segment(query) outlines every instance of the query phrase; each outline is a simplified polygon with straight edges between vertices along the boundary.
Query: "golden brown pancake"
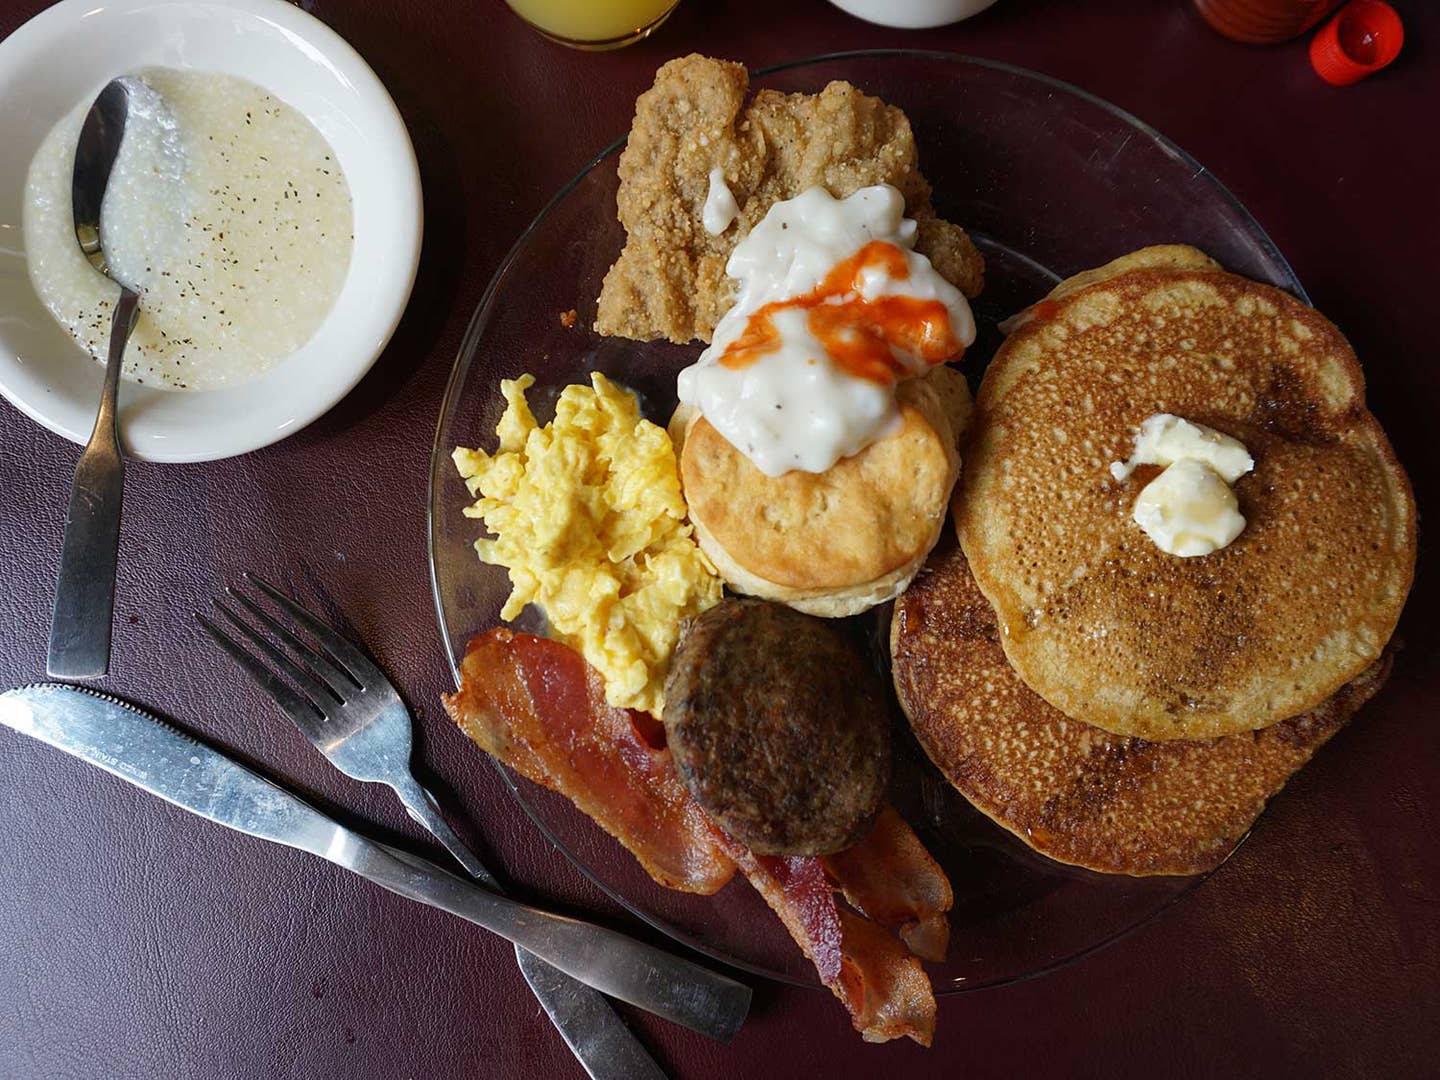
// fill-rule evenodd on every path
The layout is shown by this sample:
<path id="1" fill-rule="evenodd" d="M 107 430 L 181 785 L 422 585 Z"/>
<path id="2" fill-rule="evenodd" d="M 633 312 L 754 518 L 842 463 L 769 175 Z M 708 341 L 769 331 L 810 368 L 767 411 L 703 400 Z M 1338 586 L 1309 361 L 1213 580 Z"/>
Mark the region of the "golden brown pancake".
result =
<path id="1" fill-rule="evenodd" d="M 1391 666 L 1388 652 L 1314 710 L 1262 730 L 1212 739 L 1153 742 L 1113 734 L 1063 716 L 1021 682 L 1004 655 L 994 612 L 977 587 L 960 550 L 954 546 L 933 555 L 909 590 L 896 602 L 891 635 L 894 682 L 919 744 L 954 786 L 982 812 L 1050 858 L 1104 872 L 1135 875 L 1203 873 L 1218 865 L 1251 826 L 1269 799 L 1382 685 Z"/>
<path id="2" fill-rule="evenodd" d="M 1350 345 L 1325 317 L 1280 291 L 1215 269 L 1141 265 L 1043 302 L 1001 348 L 984 378 L 966 454 L 965 484 L 956 504 L 960 538 L 980 589 L 993 604 L 1003 626 L 1002 645 L 1020 678 L 1062 713 L 1118 734 L 1154 739 L 1207 738 L 1265 727 L 1316 707 L 1377 660 L 1393 631 L 1414 574 L 1415 510 L 1409 483 L 1376 419 L 1365 409 L 1363 379 Z M 1185 559 L 1161 552 L 1130 517 L 1135 496 L 1159 470 L 1142 466 L 1126 483 L 1113 480 L 1107 465 L 1129 458 L 1139 423 L 1161 411 L 1172 413 L 1238 438 L 1255 458 L 1255 469 L 1233 485 L 1248 525 L 1233 543 L 1212 555 Z"/>
<path id="3" fill-rule="evenodd" d="M 852 614 L 894 597 L 908 583 L 943 530 L 950 494 L 959 471 L 959 458 L 946 410 L 931 382 L 931 377 L 904 381 L 897 390 L 904 427 L 820 474 L 795 470 L 776 477 L 767 476 L 702 417 L 691 416 L 680 443 L 680 478 L 698 540 L 728 583 L 741 592 L 783 602 L 809 613 L 831 618 Z M 959 398 L 964 388 L 950 386 L 947 392 Z"/>
<path id="4" fill-rule="evenodd" d="M 1080 272 L 1062 281 L 1053 288 L 1044 300 L 1056 301 L 1086 287 L 1132 269 L 1145 268 L 1200 269 L 1222 270 L 1220 264 L 1198 249 L 1189 245 L 1153 245 L 1121 256 L 1101 266 Z M 1001 331 L 1008 335 L 1035 318 L 1043 300 L 1012 316 L 1000 324 Z"/>
<path id="5" fill-rule="evenodd" d="M 604 280 L 595 327 L 599 333 L 643 340 L 706 341 L 734 296 L 724 268 L 732 249 L 775 203 L 819 185 L 840 199 L 865 186 L 888 182 L 903 192 L 907 212 L 918 224 L 916 250 L 929 257 L 939 273 L 973 298 L 983 284 L 983 259 L 963 230 L 935 217 L 908 120 L 901 111 L 842 82 L 832 82 L 817 96 L 760 90 L 747 102 L 749 76 L 743 65 L 692 55 L 662 65 L 651 88 L 639 97 L 628 143 L 619 163 L 618 216 L 627 233 L 624 249 Z M 713 167 L 720 167 L 739 206 L 738 220 L 717 237 L 704 231 L 701 216 Z"/>

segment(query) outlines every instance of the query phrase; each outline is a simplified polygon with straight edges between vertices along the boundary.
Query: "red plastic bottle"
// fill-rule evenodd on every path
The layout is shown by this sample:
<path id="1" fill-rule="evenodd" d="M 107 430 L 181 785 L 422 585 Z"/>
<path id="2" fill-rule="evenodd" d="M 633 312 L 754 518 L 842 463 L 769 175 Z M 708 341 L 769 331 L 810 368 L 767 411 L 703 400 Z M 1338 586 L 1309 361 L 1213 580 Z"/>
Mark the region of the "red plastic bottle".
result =
<path id="1" fill-rule="evenodd" d="M 1237 41 L 1254 44 L 1273 44 L 1294 38 L 1316 25 L 1331 11 L 1339 5 L 1340 0 L 1194 0 L 1197 11 L 1218 32 Z"/>

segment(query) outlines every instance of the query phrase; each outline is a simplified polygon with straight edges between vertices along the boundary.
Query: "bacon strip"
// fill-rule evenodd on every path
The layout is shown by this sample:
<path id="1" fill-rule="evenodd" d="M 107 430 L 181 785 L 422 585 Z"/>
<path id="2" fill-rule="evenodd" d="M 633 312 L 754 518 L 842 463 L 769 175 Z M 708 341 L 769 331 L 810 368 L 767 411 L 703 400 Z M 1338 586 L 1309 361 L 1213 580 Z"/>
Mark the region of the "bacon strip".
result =
<path id="1" fill-rule="evenodd" d="M 852 1015 L 853 1025 L 867 1042 L 882 1042 L 905 1036 L 926 1047 L 931 1045 L 935 1028 L 936 1004 L 931 984 L 918 959 L 908 953 L 903 944 L 879 925 L 849 911 L 839 909 L 844 943 L 842 975 L 839 986 L 830 987 Z"/>
<path id="2" fill-rule="evenodd" d="M 947 877 L 900 814 L 888 805 L 883 808 L 870 832 L 852 847 L 822 858 L 826 872 L 842 891 L 849 905 L 881 925 L 896 931 L 915 955 L 937 962 L 944 960 L 948 948 L 949 928 L 947 914 L 953 903 L 953 893 Z"/>
<path id="3" fill-rule="evenodd" d="M 873 921 L 838 907 L 820 857 L 761 857 L 719 831 L 727 852 L 781 920 L 820 974 L 821 980 L 850 1011 L 853 1025 L 866 1041 L 881 1042 L 904 1036 L 929 1047 L 934 1034 L 936 1003 L 927 974 L 902 943 Z"/>
<path id="4" fill-rule="evenodd" d="M 647 727 L 637 725 L 631 712 L 606 705 L 600 677 L 574 649 L 560 643 L 498 627 L 472 639 L 462 664 L 461 689 L 442 698 L 449 716 L 482 748 L 531 780 L 558 791 L 629 849 L 659 884 L 689 892 L 711 895 L 731 880 L 735 867 L 715 838 L 709 822 L 679 778 L 667 750 L 646 740 Z"/>
<path id="5" fill-rule="evenodd" d="M 739 867 L 783 923 L 869 1042 L 907 1036 L 928 1047 L 934 1033 L 936 1007 L 932 988 L 918 960 L 879 923 L 896 928 L 915 952 L 943 955 L 951 888 L 941 871 L 897 812 L 887 806 L 868 835 L 853 848 L 827 858 L 759 856 L 714 827 L 684 786 L 652 718 L 606 705 L 600 678 L 572 648 L 553 641 L 498 628 L 472 639 L 462 665 L 462 688 L 442 700 L 449 715 L 482 748 L 528 778 L 560 792 L 630 850 L 659 884 L 701 894 L 717 892 Z M 834 895 L 838 885 L 862 915 L 840 908 Z"/>

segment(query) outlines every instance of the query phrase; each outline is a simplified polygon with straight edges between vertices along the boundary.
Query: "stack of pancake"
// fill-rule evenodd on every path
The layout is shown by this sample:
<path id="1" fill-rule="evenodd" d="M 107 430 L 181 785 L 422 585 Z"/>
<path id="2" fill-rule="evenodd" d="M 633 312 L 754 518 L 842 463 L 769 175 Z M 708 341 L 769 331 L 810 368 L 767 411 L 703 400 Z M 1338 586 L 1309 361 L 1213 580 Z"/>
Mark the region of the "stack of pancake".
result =
<path id="1" fill-rule="evenodd" d="M 1362 376 L 1350 345 L 1323 316 L 1278 290 L 1226 273 L 1194 248 L 1150 248 L 1074 278 L 1019 316 L 985 376 L 965 445 L 963 482 L 952 506 L 960 545 L 941 547 L 897 606 L 891 630 L 895 685 L 919 741 L 946 776 L 980 810 L 1051 858 L 1109 873 L 1190 875 L 1223 861 L 1274 793 L 1382 684 L 1389 670 L 1389 643 L 1411 582 L 1415 556 L 1415 507 L 1408 480 L 1365 401 Z M 1233 543 L 1207 556 L 1184 558 L 1163 552 L 1131 518 L 1136 494 L 1159 470 L 1147 465 L 1121 481 L 1107 467 L 1130 456 L 1140 422 L 1157 413 L 1171 413 L 1239 439 L 1256 465 L 1233 485 L 1247 525 Z"/>

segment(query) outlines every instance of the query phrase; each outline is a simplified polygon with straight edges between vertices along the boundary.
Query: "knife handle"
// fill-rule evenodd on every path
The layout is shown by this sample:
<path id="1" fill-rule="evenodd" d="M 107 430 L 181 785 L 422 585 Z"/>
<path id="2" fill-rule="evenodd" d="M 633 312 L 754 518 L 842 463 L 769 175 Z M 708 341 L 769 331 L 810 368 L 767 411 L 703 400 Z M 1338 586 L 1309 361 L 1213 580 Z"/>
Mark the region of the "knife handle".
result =
<path id="1" fill-rule="evenodd" d="M 563 1039 L 591 1080 L 667 1080 L 666 1076 L 602 994 L 544 962 L 519 946 L 514 946 L 517 963 L 526 981 Z M 399 848 L 383 845 L 387 852 L 404 862 L 430 868 L 435 865 Z"/>
<path id="2" fill-rule="evenodd" d="M 515 949 L 517 964 L 525 980 L 552 1023 L 591 1080 L 667 1080 L 664 1073 L 600 992 L 564 974 L 517 945 Z M 407 772 L 390 784 L 413 818 L 433 834 L 474 879 L 493 891 L 501 891 L 495 878 L 448 824 L 431 794 Z M 407 862 L 415 861 L 404 853 L 387 846 L 387 850 Z"/>
<path id="3" fill-rule="evenodd" d="M 435 868 L 396 858 L 379 846 L 349 831 L 344 849 L 333 852 L 335 862 L 400 895 L 434 906 L 496 933 L 592 988 L 712 1038 L 728 1042 L 738 1032 L 748 1010 L 752 991 L 743 984 L 621 934 L 593 924 L 546 912 L 482 889 Z"/>

